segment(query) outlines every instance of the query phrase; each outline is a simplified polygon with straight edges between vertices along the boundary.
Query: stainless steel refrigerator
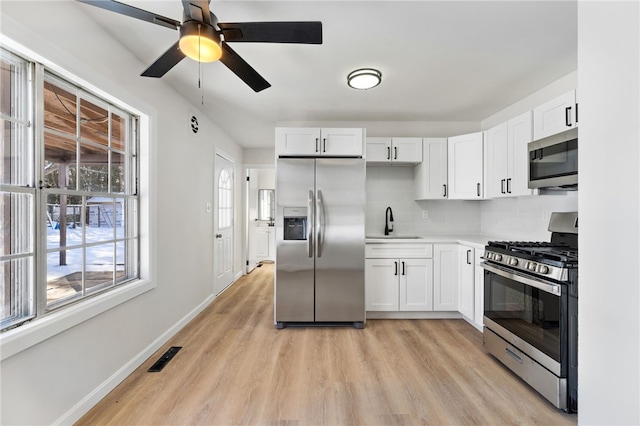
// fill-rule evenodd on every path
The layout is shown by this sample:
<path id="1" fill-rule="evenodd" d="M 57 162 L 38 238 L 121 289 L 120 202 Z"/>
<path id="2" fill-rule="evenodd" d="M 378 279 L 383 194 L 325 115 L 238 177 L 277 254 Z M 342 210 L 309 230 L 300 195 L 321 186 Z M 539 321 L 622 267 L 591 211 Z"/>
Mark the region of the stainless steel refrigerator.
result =
<path id="1" fill-rule="evenodd" d="M 289 325 L 352 325 L 362 329 L 365 319 L 364 258 L 365 161 L 361 158 L 278 158 L 276 168 L 276 254 L 275 287 L 275 322 L 278 329 Z"/>

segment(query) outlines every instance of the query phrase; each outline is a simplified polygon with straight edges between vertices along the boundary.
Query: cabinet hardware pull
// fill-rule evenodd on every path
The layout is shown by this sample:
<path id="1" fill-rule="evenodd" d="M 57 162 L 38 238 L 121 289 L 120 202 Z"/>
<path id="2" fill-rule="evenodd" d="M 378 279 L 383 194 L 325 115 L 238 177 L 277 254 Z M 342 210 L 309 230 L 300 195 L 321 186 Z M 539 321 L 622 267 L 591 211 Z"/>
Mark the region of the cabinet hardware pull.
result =
<path id="1" fill-rule="evenodd" d="M 403 260 L 402 265 L 402 274 L 403 276 L 406 275 L 405 270 L 405 263 Z"/>
<path id="2" fill-rule="evenodd" d="M 508 178 L 506 181 L 506 190 L 508 194 L 511 194 L 511 178 Z"/>
<path id="3" fill-rule="evenodd" d="M 578 121 L 578 103 L 576 103 L 575 106 L 575 122 L 577 125 Z"/>
<path id="4" fill-rule="evenodd" d="M 323 152 L 326 152 L 326 138 L 324 138 L 323 141 Z"/>
<path id="5" fill-rule="evenodd" d="M 443 197 L 445 197 L 446 199 L 447 195 L 447 185 L 445 184 L 443 184 Z"/>
<path id="6" fill-rule="evenodd" d="M 390 160 L 391 158 L 391 152 L 390 154 L 391 148 L 389 147 L 387 147 L 387 160 Z"/>
<path id="7" fill-rule="evenodd" d="M 565 123 L 567 127 L 571 127 L 572 125 L 570 121 L 570 112 L 572 108 L 571 106 L 565 108 Z"/>
<path id="8" fill-rule="evenodd" d="M 505 179 L 502 179 L 501 182 L 501 193 L 504 194 L 505 194 Z"/>
<path id="9" fill-rule="evenodd" d="M 393 263 L 395 264 L 395 269 L 394 276 L 397 276 L 398 274 L 398 262 L 397 261 Z"/>
<path id="10" fill-rule="evenodd" d="M 470 258 L 471 250 L 467 250 L 467 260 L 466 258 L 467 264 L 471 265 L 469 264 L 471 264 Z"/>
<path id="11" fill-rule="evenodd" d="M 523 361 L 522 358 L 508 348 L 505 348 L 505 353 L 513 358 L 518 362 L 522 364 Z"/>
<path id="12" fill-rule="evenodd" d="M 397 147 L 394 147 L 394 160 L 398 159 L 397 158 Z"/>
<path id="13" fill-rule="evenodd" d="M 319 152 L 319 138 L 316 138 L 315 141 L 316 142 L 315 145 L 315 151 L 316 153 Z"/>
<path id="14" fill-rule="evenodd" d="M 477 183 L 477 196 L 480 197 L 480 192 L 481 194 L 480 187 L 480 183 Z"/>

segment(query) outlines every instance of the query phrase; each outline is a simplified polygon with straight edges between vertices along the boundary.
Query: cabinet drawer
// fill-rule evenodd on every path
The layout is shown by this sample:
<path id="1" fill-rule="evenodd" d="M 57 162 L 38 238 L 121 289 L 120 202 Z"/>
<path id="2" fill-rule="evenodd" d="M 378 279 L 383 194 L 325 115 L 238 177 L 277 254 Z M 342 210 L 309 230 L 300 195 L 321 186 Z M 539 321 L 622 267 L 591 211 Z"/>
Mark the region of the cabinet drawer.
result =
<path id="1" fill-rule="evenodd" d="M 409 244 L 399 243 L 367 243 L 365 249 L 365 258 L 433 258 L 433 245 L 426 243 Z"/>

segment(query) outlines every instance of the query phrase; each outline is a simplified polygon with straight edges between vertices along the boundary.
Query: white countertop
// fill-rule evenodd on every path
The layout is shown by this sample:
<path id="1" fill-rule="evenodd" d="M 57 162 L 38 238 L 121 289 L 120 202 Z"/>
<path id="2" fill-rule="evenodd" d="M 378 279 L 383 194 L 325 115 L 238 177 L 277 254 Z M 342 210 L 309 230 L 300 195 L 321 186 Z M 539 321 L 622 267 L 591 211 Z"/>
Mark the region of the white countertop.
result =
<path id="1" fill-rule="evenodd" d="M 365 240 L 366 244 L 381 244 L 388 243 L 401 244 L 412 243 L 416 244 L 425 243 L 456 243 L 465 245 L 480 249 L 484 249 L 488 241 L 499 240 L 503 239 L 482 235 L 465 235 L 443 236 L 437 236 L 421 235 L 416 238 L 413 236 L 408 236 L 408 238 L 402 238 L 402 235 L 396 235 L 391 238 L 382 235 L 378 236 L 375 236 L 367 236 Z"/>

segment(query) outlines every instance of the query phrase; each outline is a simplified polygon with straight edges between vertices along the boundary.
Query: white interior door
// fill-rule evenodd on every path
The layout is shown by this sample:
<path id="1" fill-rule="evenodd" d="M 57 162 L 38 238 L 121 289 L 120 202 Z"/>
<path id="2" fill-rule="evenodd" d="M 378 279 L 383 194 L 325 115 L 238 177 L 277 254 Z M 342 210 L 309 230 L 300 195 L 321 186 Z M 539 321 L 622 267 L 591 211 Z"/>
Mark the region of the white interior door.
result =
<path id="1" fill-rule="evenodd" d="M 233 270 L 233 246 L 234 224 L 234 175 L 233 163 L 216 154 L 215 165 L 215 192 L 214 197 L 215 203 L 214 228 L 214 293 L 218 294 L 232 283 L 234 275 Z"/>

